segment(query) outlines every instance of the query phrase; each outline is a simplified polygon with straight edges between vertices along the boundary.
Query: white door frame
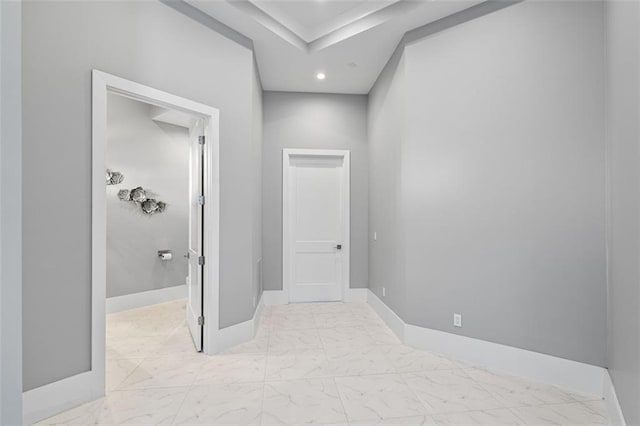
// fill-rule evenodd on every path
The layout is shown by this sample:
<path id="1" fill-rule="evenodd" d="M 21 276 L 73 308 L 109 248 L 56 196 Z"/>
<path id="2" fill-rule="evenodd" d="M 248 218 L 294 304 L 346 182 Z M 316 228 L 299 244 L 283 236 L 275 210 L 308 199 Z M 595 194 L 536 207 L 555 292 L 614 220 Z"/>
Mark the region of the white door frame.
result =
<path id="1" fill-rule="evenodd" d="M 343 232 L 344 238 L 342 251 L 344 258 L 343 276 L 342 301 L 346 301 L 350 285 L 350 150 L 298 149 L 283 149 L 283 172 L 282 211 L 283 215 L 282 254 L 283 293 L 288 304 L 290 299 L 289 291 L 292 282 L 293 252 L 293 246 L 291 241 L 292 235 L 292 221 L 290 208 L 293 180 L 293 173 L 291 173 L 291 158 L 296 156 L 313 157 L 335 157 L 343 159 L 343 173 L 342 177 L 343 193 Z"/>
<path id="2" fill-rule="evenodd" d="M 204 207 L 205 226 L 204 237 L 204 254 L 206 258 L 203 275 L 204 283 L 203 299 L 206 322 L 204 328 L 203 351 L 208 354 L 217 352 L 219 324 L 219 169 L 219 110 L 215 108 L 180 97 L 94 69 L 92 75 L 92 283 L 92 314 L 91 371 L 96 392 L 103 396 L 105 391 L 105 338 L 106 270 L 106 201 L 105 180 L 107 133 L 107 93 L 112 92 L 155 105 L 178 110 L 203 118 L 207 127 L 207 139 L 204 147 L 205 157 L 204 194 L 207 201 Z"/>

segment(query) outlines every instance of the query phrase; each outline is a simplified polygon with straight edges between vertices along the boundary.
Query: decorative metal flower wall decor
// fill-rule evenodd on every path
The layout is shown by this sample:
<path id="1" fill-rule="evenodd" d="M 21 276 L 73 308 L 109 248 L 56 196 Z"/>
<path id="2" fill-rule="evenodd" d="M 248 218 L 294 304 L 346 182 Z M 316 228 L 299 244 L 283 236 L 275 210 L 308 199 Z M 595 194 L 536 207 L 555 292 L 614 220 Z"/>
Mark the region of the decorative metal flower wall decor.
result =
<path id="1" fill-rule="evenodd" d="M 113 185 L 120 184 L 124 179 L 124 177 L 122 173 L 109 170 L 107 170 L 106 173 L 106 184 L 109 185 Z"/>
<path id="2" fill-rule="evenodd" d="M 141 187 L 137 187 L 129 191 L 125 189 L 119 191 L 118 194 L 119 199 L 123 201 L 131 201 L 139 204 L 143 213 L 151 215 L 156 213 L 160 213 L 164 211 L 166 207 L 166 203 L 152 198 L 148 198 L 145 190 Z"/>

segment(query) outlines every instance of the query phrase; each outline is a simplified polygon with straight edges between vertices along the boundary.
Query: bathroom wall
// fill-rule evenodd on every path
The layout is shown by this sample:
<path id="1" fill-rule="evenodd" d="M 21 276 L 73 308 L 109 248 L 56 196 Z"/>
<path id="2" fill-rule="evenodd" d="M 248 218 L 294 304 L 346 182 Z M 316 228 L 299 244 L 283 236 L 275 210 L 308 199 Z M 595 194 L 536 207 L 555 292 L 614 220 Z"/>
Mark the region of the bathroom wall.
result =
<path id="1" fill-rule="evenodd" d="M 621 406 L 628 425 L 640 425 L 640 311 L 640 128 L 639 122 L 640 112 L 640 3 L 624 1 L 605 1 L 607 56 L 607 136 L 609 160 L 609 223 L 608 244 L 609 260 L 607 365 Z"/>
<path id="2" fill-rule="evenodd" d="M 22 182 L 21 175 L 22 160 L 21 103 L 20 89 L 21 85 L 21 2 L 11 2 L 1 1 L 0 7 L 0 257 L 0 425 L 19 425 L 22 421 L 22 325 L 21 246 L 22 240 L 21 199 Z"/>
<path id="3" fill-rule="evenodd" d="M 371 282 L 378 297 L 385 285 L 387 296 L 383 297 L 407 323 L 526 349 L 601 366 L 605 365 L 606 301 L 604 219 L 604 51 L 602 2 L 522 2 L 440 31 L 405 46 L 403 67 L 396 67 L 393 79 L 383 75 L 372 92 L 370 109 L 371 147 L 371 195 L 370 232 L 378 231 L 379 242 L 372 242 Z M 401 280 L 385 275 L 385 269 L 398 270 L 396 254 L 400 259 Z M 463 314 L 463 328 L 453 328 L 453 313 Z M 395 85 L 404 78 L 404 89 Z M 389 177 L 382 182 L 377 174 Z M 384 203 L 395 204 L 393 211 Z"/>
<path id="4" fill-rule="evenodd" d="M 252 50 L 225 37 L 203 24 L 159 2 L 63 2 L 31 1 L 22 3 L 23 46 L 22 50 L 23 156 L 29 160 L 23 162 L 23 310 L 30 313 L 23 318 L 23 361 L 24 389 L 28 390 L 90 370 L 91 355 L 91 72 L 94 68 L 217 108 L 220 112 L 220 327 L 226 327 L 251 319 L 254 313 L 254 262 L 252 251 L 255 231 L 251 208 L 255 201 L 255 177 L 248 171 L 261 166 L 251 154 L 254 142 L 250 123 L 254 120 L 253 96 L 254 60 Z"/>
<path id="5" fill-rule="evenodd" d="M 282 149 L 287 148 L 326 149 L 344 149 L 351 151 L 351 243 L 350 288 L 368 287 L 368 181 L 367 106 L 367 96 L 358 95 L 295 93 L 266 91 L 264 95 L 263 193 L 263 243 L 264 285 L 266 290 L 282 290 Z"/>
<path id="6" fill-rule="evenodd" d="M 187 260 L 184 256 L 188 249 L 189 203 L 189 133 L 187 128 L 154 121 L 157 109 L 150 105 L 114 94 L 108 94 L 107 129 L 106 168 L 123 173 L 125 179 L 121 184 L 106 186 L 107 196 L 107 298 L 180 285 L 184 285 L 188 270 Z M 143 187 L 149 196 L 167 204 L 166 211 L 152 216 L 144 214 L 137 203 L 121 201 L 117 195 L 118 190 L 138 187 Z M 161 261 L 157 255 L 158 250 L 173 250 L 173 260 Z"/>

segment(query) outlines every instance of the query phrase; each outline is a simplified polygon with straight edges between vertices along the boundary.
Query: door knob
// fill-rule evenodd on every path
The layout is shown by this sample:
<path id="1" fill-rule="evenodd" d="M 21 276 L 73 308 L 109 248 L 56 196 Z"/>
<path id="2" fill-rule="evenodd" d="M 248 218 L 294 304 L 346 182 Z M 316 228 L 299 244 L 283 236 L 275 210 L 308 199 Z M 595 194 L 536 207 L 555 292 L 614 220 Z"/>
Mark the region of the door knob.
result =
<path id="1" fill-rule="evenodd" d="M 342 248 L 342 244 L 338 244 L 337 246 L 334 247 L 338 250 L 341 250 Z"/>

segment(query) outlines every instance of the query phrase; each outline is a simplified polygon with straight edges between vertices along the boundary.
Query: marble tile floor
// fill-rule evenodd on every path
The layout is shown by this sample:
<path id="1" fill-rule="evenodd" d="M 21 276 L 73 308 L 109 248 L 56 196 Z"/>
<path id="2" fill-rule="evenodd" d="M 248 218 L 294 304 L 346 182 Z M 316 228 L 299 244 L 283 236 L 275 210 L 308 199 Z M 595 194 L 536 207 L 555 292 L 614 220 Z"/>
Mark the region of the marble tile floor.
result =
<path id="1" fill-rule="evenodd" d="M 215 356 L 206 356 L 195 352 L 185 324 L 185 301 L 181 300 L 109 315 L 107 321 L 107 397 L 73 409 L 39 423 L 43 425 L 136 425 L 159 424 L 188 425 L 403 425 L 608 425 L 609 420 L 602 400 L 520 378 L 500 375 L 441 356 L 402 345 L 367 304 L 318 303 L 268 307 L 264 309 L 256 339 Z"/>

